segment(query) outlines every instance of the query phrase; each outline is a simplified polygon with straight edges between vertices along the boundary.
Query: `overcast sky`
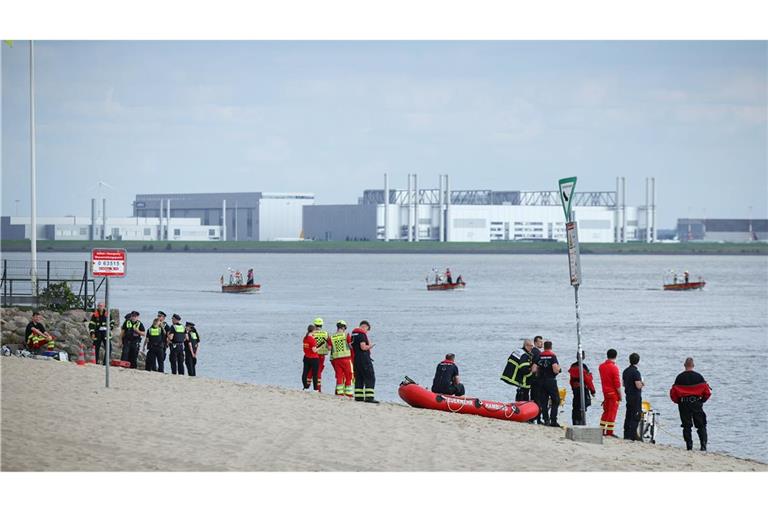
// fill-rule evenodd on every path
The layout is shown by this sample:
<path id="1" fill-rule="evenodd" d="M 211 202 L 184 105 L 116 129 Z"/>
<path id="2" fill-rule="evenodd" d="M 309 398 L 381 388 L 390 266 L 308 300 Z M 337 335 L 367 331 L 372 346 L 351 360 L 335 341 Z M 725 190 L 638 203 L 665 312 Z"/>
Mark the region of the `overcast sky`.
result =
<path id="1" fill-rule="evenodd" d="M 659 226 L 673 227 L 678 216 L 733 217 L 768 217 L 768 42 L 516 42 L 36 42 L 38 215 L 88 214 L 99 179 L 116 187 L 107 191 L 110 215 L 128 215 L 136 193 L 258 191 L 315 193 L 318 204 L 355 203 L 363 189 L 383 187 L 383 172 L 389 172 L 391 186 L 405 188 L 407 173 L 418 172 L 420 187 L 437 187 L 439 173 L 449 173 L 453 189 L 555 190 L 558 177 L 578 175 L 577 191 L 614 190 L 616 176 L 626 176 L 629 204 L 643 203 L 645 176 L 656 176 Z M 29 134 L 28 43 L 18 41 L 2 48 L 2 215 L 29 215 Z"/>

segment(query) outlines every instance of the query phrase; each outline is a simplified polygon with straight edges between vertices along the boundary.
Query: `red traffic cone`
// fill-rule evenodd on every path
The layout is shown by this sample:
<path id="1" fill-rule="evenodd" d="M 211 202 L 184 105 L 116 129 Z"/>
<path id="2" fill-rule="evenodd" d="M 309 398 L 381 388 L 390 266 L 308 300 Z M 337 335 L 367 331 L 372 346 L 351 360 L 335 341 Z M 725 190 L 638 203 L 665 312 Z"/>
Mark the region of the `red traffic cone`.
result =
<path id="1" fill-rule="evenodd" d="M 81 343 L 77 361 L 77 366 L 81 366 L 85 365 L 85 360 L 84 355 L 83 346 Z"/>
<path id="2" fill-rule="evenodd" d="M 92 364 L 96 364 L 95 348 L 96 347 L 92 346 L 88 349 L 87 358 L 87 363 Z"/>

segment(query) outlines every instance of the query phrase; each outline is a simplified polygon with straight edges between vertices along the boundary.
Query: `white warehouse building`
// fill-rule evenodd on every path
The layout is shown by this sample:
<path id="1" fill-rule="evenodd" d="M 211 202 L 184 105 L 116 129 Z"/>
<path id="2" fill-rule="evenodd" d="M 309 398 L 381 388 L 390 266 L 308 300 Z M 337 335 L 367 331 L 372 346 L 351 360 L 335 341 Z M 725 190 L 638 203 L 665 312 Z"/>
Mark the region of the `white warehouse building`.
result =
<path id="1" fill-rule="evenodd" d="M 304 232 L 306 238 L 318 240 L 385 240 L 475 242 L 527 240 L 566 240 L 564 215 L 557 191 L 536 192 L 477 190 L 449 190 L 446 176 L 441 178 L 440 189 L 418 189 L 409 176 L 409 189 L 389 189 L 385 182 L 385 189 L 365 190 L 357 205 L 313 205 L 304 207 Z M 580 242 L 655 241 L 654 206 L 628 207 L 616 199 L 625 195 L 618 186 L 617 191 L 591 192 L 575 192 L 573 200 L 575 217 L 578 222 Z"/>

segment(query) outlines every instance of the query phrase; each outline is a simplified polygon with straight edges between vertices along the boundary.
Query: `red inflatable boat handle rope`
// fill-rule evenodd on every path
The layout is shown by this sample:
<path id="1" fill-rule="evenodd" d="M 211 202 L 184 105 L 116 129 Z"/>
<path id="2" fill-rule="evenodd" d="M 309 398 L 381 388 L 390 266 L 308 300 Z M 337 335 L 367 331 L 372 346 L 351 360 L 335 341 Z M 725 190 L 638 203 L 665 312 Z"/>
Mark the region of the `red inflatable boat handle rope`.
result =
<path id="1" fill-rule="evenodd" d="M 445 401 L 446 399 L 446 405 L 448 406 L 448 410 L 451 412 L 457 412 L 461 411 L 466 403 L 462 398 L 461 402 L 461 405 L 456 409 L 455 410 L 451 408 L 450 401 L 445 398 L 445 396 L 441 395 L 440 395 Z"/>

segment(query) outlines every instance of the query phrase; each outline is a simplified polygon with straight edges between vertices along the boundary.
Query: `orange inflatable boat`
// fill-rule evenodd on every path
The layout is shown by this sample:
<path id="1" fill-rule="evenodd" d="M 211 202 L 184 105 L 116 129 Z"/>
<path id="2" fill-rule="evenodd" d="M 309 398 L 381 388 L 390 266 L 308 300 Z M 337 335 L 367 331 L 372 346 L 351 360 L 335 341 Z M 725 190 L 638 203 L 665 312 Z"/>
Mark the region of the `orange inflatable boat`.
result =
<path id="1" fill-rule="evenodd" d="M 538 406 L 533 401 L 525 402 L 506 403 L 482 400 L 477 398 L 453 396 L 433 393 L 428 389 L 422 387 L 407 377 L 399 386 L 398 393 L 401 399 L 413 407 L 438 410 L 464 414 L 472 414 L 504 420 L 525 422 L 536 417 L 539 411 Z"/>

